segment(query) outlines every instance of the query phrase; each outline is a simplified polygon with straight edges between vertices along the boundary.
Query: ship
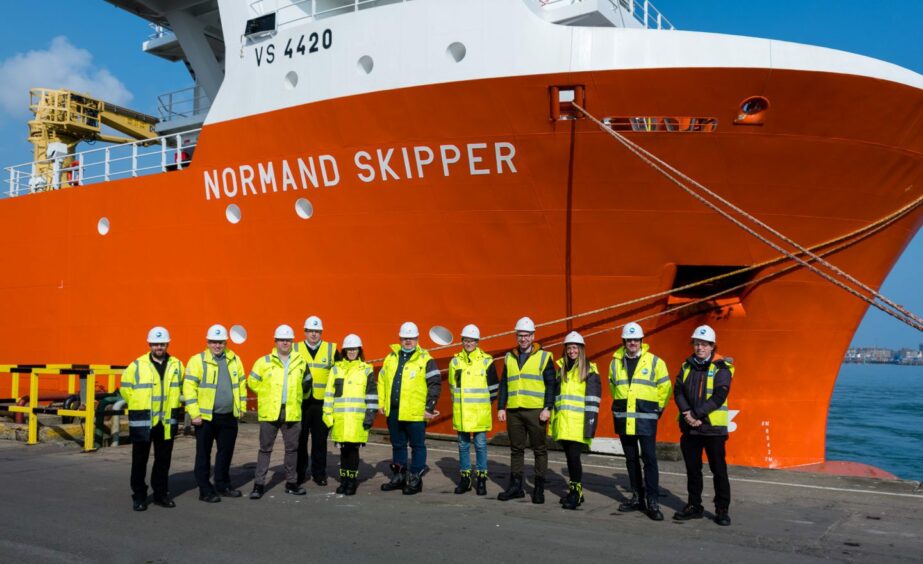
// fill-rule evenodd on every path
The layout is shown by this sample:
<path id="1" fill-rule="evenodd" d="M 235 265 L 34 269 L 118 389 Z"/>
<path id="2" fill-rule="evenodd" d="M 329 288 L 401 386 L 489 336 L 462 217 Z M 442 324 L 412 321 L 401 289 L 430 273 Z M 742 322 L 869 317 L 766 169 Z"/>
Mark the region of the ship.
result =
<path id="1" fill-rule="evenodd" d="M 539 323 L 536 340 L 560 357 L 562 336 L 574 329 L 586 335 L 588 354 L 605 376 L 623 324 L 640 320 L 652 350 L 677 374 L 696 326 L 709 323 L 718 333 L 718 352 L 735 360 L 728 461 L 740 465 L 787 468 L 824 463 L 827 410 L 841 360 L 870 302 L 843 288 L 843 275 L 819 276 L 820 258 L 875 292 L 923 223 L 923 76 L 893 64 L 832 49 L 765 39 L 680 30 L 645 0 L 189 0 L 106 0 L 156 26 L 143 50 L 187 65 L 196 85 L 166 99 L 152 138 L 77 154 L 49 153 L 50 158 L 5 169 L 7 196 L 0 204 L 6 274 L 0 281 L 0 362 L 125 364 L 146 350 L 145 335 L 156 324 L 172 332 L 171 353 L 184 359 L 203 349 L 205 328 L 216 322 L 231 327 L 232 347 L 249 363 L 269 351 L 277 324 L 299 327 L 309 314 L 323 318 L 325 339 L 339 343 L 348 332 L 361 335 L 369 359 L 384 356 L 403 321 L 414 321 L 441 368 L 458 349 L 458 332 L 469 322 L 481 327 L 482 347 L 499 359 L 515 345 L 512 327 L 524 315 Z M 744 216 L 799 244 L 782 252 L 767 241 L 766 229 L 741 230 Z M 451 401 L 445 388 L 431 432 L 451 433 Z M 677 443 L 676 408 L 669 403 L 659 429 L 659 441 Z M 696 197 L 704 187 L 738 211 L 715 209 Z M 603 416 L 596 445 L 615 436 L 611 418 Z"/>

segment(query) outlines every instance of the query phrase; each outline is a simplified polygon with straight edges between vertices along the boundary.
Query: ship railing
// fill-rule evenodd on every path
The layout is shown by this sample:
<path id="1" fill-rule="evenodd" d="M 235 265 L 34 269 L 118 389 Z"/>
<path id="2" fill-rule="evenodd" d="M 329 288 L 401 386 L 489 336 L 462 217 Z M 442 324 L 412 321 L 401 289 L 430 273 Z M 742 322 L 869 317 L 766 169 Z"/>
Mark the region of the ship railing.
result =
<path id="1" fill-rule="evenodd" d="M 290 3 L 266 14 L 276 13 L 276 30 L 301 22 L 306 22 L 345 14 L 386 5 L 406 2 L 411 0 L 295 0 Z M 260 7 L 264 0 L 253 0 L 249 5 L 257 12 L 261 11 Z"/>
<path id="2" fill-rule="evenodd" d="M 670 21 L 648 0 L 606 0 L 616 11 L 620 8 L 627 12 L 643 27 L 649 29 L 657 29 L 672 30 L 676 29 Z M 545 9 L 553 9 L 566 7 L 582 3 L 585 0 L 537 0 L 540 6 Z"/>
<path id="3" fill-rule="evenodd" d="M 162 94 L 158 96 L 158 111 L 163 122 L 169 121 L 180 118 L 189 118 L 194 116 L 206 114 L 211 107 L 211 101 L 201 86 L 194 86 L 183 89 Z"/>
<path id="4" fill-rule="evenodd" d="M 150 139 L 82 151 L 63 157 L 32 162 L 6 167 L 8 188 L 7 193 L 9 197 L 49 190 L 53 190 L 183 169 L 188 167 L 193 157 L 201 127 Z M 66 158 L 72 159 L 69 166 L 63 166 Z"/>
<path id="5" fill-rule="evenodd" d="M 0 398 L 0 412 L 15 415 L 27 416 L 27 444 L 33 445 L 38 443 L 38 415 L 53 415 L 83 419 L 84 439 L 83 443 L 84 451 L 92 451 L 96 449 L 94 438 L 98 421 L 96 411 L 97 377 L 107 377 L 106 391 L 111 394 L 116 391 L 116 378 L 122 374 L 125 366 L 97 365 L 47 364 L 49 365 L 0 365 L 0 374 L 7 374 L 11 375 L 10 398 Z M 78 409 L 59 408 L 47 406 L 49 399 L 41 400 L 39 386 L 40 377 L 67 377 L 68 396 L 79 394 Z M 20 379 L 27 375 L 29 390 L 27 396 L 20 396 Z M 107 414 L 116 414 L 111 411 Z"/>

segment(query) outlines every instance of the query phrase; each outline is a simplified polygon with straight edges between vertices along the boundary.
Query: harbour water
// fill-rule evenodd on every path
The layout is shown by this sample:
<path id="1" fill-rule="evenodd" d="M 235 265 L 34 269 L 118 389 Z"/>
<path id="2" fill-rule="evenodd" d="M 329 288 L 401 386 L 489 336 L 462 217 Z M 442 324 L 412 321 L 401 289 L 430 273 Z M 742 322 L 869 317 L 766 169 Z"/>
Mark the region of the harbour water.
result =
<path id="1" fill-rule="evenodd" d="M 923 481 L 923 367 L 885 364 L 844 364 L 841 368 L 832 397 L 828 416 L 826 454 L 827 460 L 845 460 L 866 463 L 890 472 L 904 479 Z"/>

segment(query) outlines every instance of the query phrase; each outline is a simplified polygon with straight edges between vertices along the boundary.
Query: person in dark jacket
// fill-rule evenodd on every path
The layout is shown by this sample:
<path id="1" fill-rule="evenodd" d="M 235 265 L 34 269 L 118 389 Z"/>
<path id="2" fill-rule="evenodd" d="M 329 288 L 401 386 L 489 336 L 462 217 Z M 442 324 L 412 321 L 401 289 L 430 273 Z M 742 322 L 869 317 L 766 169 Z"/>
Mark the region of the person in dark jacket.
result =
<path id="1" fill-rule="evenodd" d="M 716 333 L 710 326 L 704 325 L 695 329 L 692 338 L 693 354 L 683 364 L 674 387 L 674 399 L 680 412 L 679 419 L 680 430 L 682 434 L 680 442 L 686 468 L 688 494 L 687 503 L 683 510 L 674 514 L 673 519 L 683 521 L 703 517 L 702 494 L 703 489 L 702 454 L 704 449 L 713 476 L 715 495 L 715 523 L 727 527 L 731 522 L 728 512 L 730 501 L 730 487 L 728 478 L 725 447 L 728 436 L 728 399 L 734 367 L 730 359 L 720 357 L 716 353 Z"/>

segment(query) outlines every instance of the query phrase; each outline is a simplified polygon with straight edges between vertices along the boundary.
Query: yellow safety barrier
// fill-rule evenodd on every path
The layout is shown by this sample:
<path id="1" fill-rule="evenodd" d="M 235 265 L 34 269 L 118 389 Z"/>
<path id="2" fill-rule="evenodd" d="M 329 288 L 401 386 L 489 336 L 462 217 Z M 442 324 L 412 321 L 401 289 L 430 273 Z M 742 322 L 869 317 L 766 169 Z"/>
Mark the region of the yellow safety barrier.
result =
<path id="1" fill-rule="evenodd" d="M 52 413 L 62 416 L 84 418 L 84 452 L 96 451 L 94 444 L 96 397 L 96 376 L 108 376 L 107 392 L 114 392 L 116 385 L 116 377 L 121 375 L 125 367 L 108 365 L 0 365 L 0 373 L 9 373 L 12 377 L 11 394 L 14 400 L 19 397 L 19 379 L 21 374 L 29 374 L 29 404 L 25 406 L 12 405 L 6 409 L 12 413 L 28 414 L 28 433 L 27 444 L 33 445 L 38 443 L 38 413 Z M 86 377 L 84 409 L 42 408 L 39 404 L 39 377 L 53 375 L 68 376 L 68 393 L 72 395 L 78 391 L 77 378 Z"/>

